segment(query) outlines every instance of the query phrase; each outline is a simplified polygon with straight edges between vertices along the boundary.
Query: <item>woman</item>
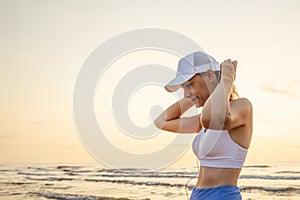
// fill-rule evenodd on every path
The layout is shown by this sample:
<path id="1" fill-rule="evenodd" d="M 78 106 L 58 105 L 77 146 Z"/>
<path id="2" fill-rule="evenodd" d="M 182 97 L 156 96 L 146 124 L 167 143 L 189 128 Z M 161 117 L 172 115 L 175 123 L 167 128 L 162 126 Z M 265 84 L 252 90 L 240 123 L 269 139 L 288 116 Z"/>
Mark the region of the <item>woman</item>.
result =
<path id="1" fill-rule="evenodd" d="M 242 199 L 240 192 L 237 186 L 237 181 L 246 157 L 251 140 L 253 123 L 252 104 L 247 98 L 239 98 L 234 83 L 236 72 L 237 62 L 229 59 L 225 61 L 220 65 L 214 58 L 203 52 L 194 52 L 181 59 L 179 62 L 176 77 L 164 87 L 171 93 L 181 87 L 184 91 L 184 98 L 167 108 L 154 122 L 159 129 L 179 133 L 199 133 L 194 139 L 192 147 L 193 151 L 200 161 L 200 166 L 197 183 L 193 188 L 190 200 L 202 199 L 209 200 L 229 200 Z M 188 117 L 180 117 L 184 112 L 194 105 L 198 108 L 203 106 L 202 111 L 199 115 Z"/>

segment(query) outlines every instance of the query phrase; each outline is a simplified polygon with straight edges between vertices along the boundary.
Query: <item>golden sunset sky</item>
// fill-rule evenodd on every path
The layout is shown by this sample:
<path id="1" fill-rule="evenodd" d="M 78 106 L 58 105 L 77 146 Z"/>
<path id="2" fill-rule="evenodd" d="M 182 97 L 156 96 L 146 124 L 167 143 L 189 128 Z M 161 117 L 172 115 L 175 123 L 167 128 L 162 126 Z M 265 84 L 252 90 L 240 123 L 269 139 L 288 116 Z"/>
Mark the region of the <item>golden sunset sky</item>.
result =
<path id="1" fill-rule="evenodd" d="M 208 53 L 221 62 L 228 58 L 238 61 L 236 84 L 241 97 L 246 97 L 252 102 L 254 114 L 254 126 L 252 142 L 246 163 L 291 162 L 300 162 L 300 100 L 300 65 L 298 60 L 300 53 L 300 12 L 300 2 L 296 0 L 278 1 L 271 0 L 263 1 L 240 1 L 236 0 L 222 1 L 179 1 L 173 0 L 157 1 L 153 0 L 129 1 L 102 0 L 98 1 L 65 1 L 11 1 L 5 0 L 0 2 L 1 41 L 0 50 L 1 105 L 0 120 L 0 163 L 26 162 L 31 163 L 98 163 L 80 141 L 73 115 L 73 95 L 76 79 L 82 65 L 91 53 L 101 44 L 115 35 L 136 29 L 147 28 L 167 29 L 184 35 L 197 43 Z M 131 139 L 121 133 L 111 114 L 111 97 L 118 81 L 126 74 L 138 66 L 149 64 L 167 65 L 170 69 L 176 70 L 179 57 L 159 50 L 146 50 L 131 53 L 115 61 L 100 81 L 95 94 L 95 112 L 99 121 L 105 131 L 105 135 L 111 143 L 128 152 L 153 152 L 167 145 L 177 134 L 161 132 L 155 137 L 148 140 Z M 146 126 L 152 123 L 151 110 L 156 105 L 166 108 L 176 101 L 176 97 L 164 90 L 162 86 L 155 85 L 139 88 L 128 102 L 129 118 L 138 126 Z M 177 162 L 195 164 L 195 157 L 190 147 Z"/>

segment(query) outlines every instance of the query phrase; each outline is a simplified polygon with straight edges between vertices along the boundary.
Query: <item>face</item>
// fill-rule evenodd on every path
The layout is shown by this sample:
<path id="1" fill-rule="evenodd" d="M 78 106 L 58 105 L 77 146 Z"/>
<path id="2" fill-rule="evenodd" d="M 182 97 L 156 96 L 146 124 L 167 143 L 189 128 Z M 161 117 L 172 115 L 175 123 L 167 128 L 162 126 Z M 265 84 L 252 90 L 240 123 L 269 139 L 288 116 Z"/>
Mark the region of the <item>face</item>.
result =
<path id="1" fill-rule="evenodd" d="M 197 107 L 202 107 L 210 95 L 210 94 L 216 86 L 217 84 L 213 71 L 211 71 L 202 76 L 198 74 L 194 76 L 189 80 L 181 85 L 184 91 L 184 96 L 185 98 L 189 98 L 196 106 Z"/>

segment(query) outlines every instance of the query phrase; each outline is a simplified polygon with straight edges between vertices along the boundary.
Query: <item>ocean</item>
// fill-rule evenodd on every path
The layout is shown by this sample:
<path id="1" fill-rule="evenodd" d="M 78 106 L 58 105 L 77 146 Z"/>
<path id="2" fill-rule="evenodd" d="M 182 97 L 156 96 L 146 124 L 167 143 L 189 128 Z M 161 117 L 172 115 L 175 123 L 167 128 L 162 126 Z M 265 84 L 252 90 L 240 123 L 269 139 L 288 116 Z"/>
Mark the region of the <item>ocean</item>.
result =
<path id="1" fill-rule="evenodd" d="M 135 169 L 130 168 L 124 169 L 117 169 L 103 168 L 96 164 L 0 164 L 0 199 L 7 200 L 27 199 L 34 200 L 56 199 L 63 200 L 109 200 L 113 199 L 124 200 L 185 200 L 189 198 L 191 190 L 196 183 L 198 174 L 197 165 L 180 165 L 172 166 L 159 170 Z M 244 200 L 264 200 L 268 199 L 291 200 L 300 200 L 300 163 L 284 163 L 282 164 L 261 164 L 245 165 L 240 175 L 238 185 Z"/>

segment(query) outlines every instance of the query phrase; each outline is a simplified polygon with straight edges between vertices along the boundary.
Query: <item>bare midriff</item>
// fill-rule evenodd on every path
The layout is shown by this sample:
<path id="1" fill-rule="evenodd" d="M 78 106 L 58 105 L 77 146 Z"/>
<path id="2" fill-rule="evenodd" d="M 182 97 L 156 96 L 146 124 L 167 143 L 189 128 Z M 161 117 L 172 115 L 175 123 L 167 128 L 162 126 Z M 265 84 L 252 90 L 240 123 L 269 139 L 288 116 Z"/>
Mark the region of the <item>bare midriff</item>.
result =
<path id="1" fill-rule="evenodd" d="M 195 187 L 198 188 L 207 188 L 220 186 L 225 185 L 233 185 L 237 186 L 237 183 L 239 175 L 241 171 L 241 169 L 229 168 L 217 168 L 207 167 L 201 166 L 198 178 L 198 180 Z"/>

